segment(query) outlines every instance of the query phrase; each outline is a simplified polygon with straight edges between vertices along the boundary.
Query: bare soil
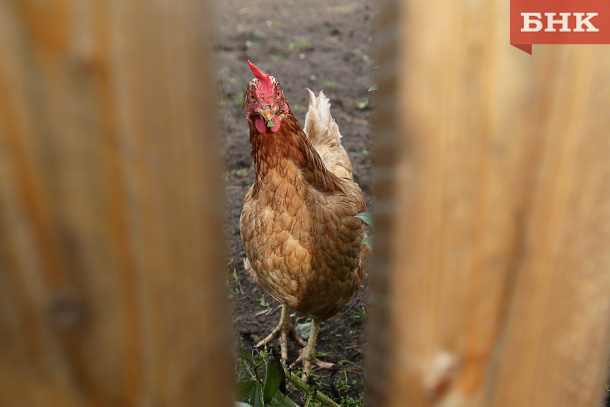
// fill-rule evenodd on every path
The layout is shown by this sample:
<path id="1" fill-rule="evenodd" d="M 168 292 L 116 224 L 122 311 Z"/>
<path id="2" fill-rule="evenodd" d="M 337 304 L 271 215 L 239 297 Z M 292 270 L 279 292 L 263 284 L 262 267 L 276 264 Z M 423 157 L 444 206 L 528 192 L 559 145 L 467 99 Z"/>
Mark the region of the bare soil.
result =
<path id="1" fill-rule="evenodd" d="M 316 0 L 306 1 L 266 0 L 255 2 L 230 0 L 216 3 L 216 61 L 218 68 L 223 157 L 226 167 L 223 175 L 227 203 L 225 214 L 228 259 L 227 280 L 231 290 L 236 345 L 249 349 L 259 339 L 266 336 L 277 324 L 280 314 L 277 303 L 247 278 L 243 265 L 244 254 L 239 231 L 239 221 L 245 193 L 255 180 L 250 153 L 249 132 L 243 109 L 244 89 L 253 76 L 246 63 L 248 59 L 279 80 L 293 112 L 303 125 L 308 102 L 306 87 L 317 93 L 323 89 L 332 102 L 332 113 L 343 135 L 342 142 L 352 162 L 354 177 L 366 196 L 368 210 L 372 209 L 371 175 L 372 149 L 371 126 L 372 93 L 367 92 L 373 84 L 373 36 L 374 4 L 372 0 L 359 0 L 339 3 Z M 344 405 L 361 405 L 364 392 L 364 363 L 367 282 L 366 277 L 359 293 L 337 314 L 322 324 L 317 349 L 322 360 L 338 363 L 338 371 L 315 371 L 314 378 L 320 390 Z M 288 361 L 294 361 L 298 355 L 298 345 L 291 344 Z M 299 404 L 299 393 L 293 392 L 291 397 Z M 304 323 L 306 318 L 299 316 L 296 323 Z"/>

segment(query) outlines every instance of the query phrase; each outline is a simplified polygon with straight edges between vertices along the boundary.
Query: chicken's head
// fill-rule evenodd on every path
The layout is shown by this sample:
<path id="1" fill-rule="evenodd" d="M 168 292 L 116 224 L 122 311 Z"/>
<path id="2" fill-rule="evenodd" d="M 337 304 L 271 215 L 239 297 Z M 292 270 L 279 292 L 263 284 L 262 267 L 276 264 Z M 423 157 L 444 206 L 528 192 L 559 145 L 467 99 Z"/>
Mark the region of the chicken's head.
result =
<path id="1" fill-rule="evenodd" d="M 267 131 L 276 132 L 279 130 L 283 119 L 289 114 L 289 108 L 279 83 L 274 77 L 268 74 L 264 74 L 254 65 L 248 60 L 249 66 L 255 77 L 252 81 L 248 84 L 245 97 L 245 113 L 249 121 L 254 122 L 256 128 L 259 133 L 266 133 Z"/>

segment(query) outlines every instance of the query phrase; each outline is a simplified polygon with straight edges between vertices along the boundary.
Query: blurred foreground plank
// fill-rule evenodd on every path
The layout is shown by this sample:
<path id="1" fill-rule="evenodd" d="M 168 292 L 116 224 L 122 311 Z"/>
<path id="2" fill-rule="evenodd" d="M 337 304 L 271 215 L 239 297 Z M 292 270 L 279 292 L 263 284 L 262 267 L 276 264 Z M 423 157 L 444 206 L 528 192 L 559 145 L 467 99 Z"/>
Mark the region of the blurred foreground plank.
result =
<path id="1" fill-rule="evenodd" d="M 226 406 L 231 404 L 232 368 L 222 252 L 222 231 L 215 133 L 215 111 L 206 2 L 185 0 L 175 2 L 78 0 L 40 3 L 29 1 L 0 1 L 0 406 Z"/>
<path id="2" fill-rule="evenodd" d="M 406 406 L 549 407 L 600 406 L 605 395 L 610 343 L 610 93 L 610 55 L 604 46 L 534 45 L 533 57 L 509 45 L 508 1 L 481 2 L 389 2 L 381 17 L 380 48 L 381 60 L 377 182 L 377 263 L 371 277 L 371 315 L 368 387 L 372 406 Z"/>

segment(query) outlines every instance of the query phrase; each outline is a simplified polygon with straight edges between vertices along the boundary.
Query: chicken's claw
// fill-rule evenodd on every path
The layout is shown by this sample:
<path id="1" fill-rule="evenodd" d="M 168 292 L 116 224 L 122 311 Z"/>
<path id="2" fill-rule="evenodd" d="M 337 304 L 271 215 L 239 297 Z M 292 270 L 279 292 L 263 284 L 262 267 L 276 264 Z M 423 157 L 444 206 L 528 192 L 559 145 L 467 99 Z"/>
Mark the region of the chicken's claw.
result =
<path id="1" fill-rule="evenodd" d="M 282 310 L 280 320 L 275 329 L 265 338 L 255 345 L 258 348 L 262 347 L 270 343 L 280 335 L 281 360 L 286 363 L 288 356 L 288 338 L 292 339 L 302 346 L 306 346 L 306 344 L 297 334 L 289 314 L 289 310 L 286 305 L 282 305 Z"/>
<path id="2" fill-rule="evenodd" d="M 320 326 L 320 322 L 313 320 L 311 327 L 310 335 L 306 346 L 300 350 L 300 354 L 296 361 L 290 365 L 290 369 L 294 369 L 301 365 L 303 369 L 302 380 L 306 381 L 310 373 L 313 368 L 332 369 L 336 368 L 336 364 L 320 361 L 316 356 L 316 342 Z"/>
<path id="3" fill-rule="evenodd" d="M 290 369 L 293 370 L 300 366 L 301 366 L 303 371 L 301 379 L 305 382 L 310 374 L 310 373 L 313 368 L 318 368 L 331 370 L 337 368 L 336 364 L 321 361 L 315 357 L 315 352 L 308 356 L 305 351 L 306 347 L 302 349 L 301 354 L 294 363 L 290 364 Z"/>

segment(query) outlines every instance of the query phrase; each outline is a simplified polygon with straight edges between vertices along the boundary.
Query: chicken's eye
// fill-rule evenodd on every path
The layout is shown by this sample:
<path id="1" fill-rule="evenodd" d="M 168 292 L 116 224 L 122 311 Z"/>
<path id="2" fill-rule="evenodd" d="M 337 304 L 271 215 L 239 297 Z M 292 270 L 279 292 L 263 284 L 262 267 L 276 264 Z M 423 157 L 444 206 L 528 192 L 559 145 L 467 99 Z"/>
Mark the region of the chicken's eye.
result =
<path id="1" fill-rule="evenodd" d="M 281 93 L 278 89 L 277 94 L 277 98 L 280 98 L 281 94 Z"/>
<path id="2" fill-rule="evenodd" d="M 254 101 L 256 100 L 256 97 L 252 94 L 250 94 L 250 99 Z"/>

